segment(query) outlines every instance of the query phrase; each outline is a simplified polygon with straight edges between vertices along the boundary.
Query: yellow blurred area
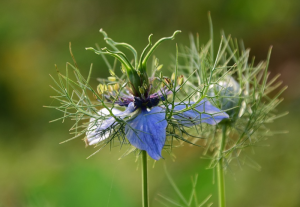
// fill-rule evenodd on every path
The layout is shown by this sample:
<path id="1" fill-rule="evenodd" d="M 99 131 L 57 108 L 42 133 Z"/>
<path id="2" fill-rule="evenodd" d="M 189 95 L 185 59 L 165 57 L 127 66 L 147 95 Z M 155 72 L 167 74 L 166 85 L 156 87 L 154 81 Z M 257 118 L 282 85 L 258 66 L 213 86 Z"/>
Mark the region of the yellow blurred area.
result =
<path id="1" fill-rule="evenodd" d="M 102 47 L 106 46 L 98 29 L 103 28 L 114 40 L 131 43 L 139 52 L 146 46 L 148 34 L 154 33 L 153 40 L 172 34 L 177 28 L 183 31 L 175 40 L 162 45 L 155 53 L 166 71 L 171 62 L 170 56 L 175 53 L 175 43 L 189 45 L 189 32 L 199 33 L 201 43 L 206 43 L 209 38 L 207 12 L 211 11 L 213 20 L 216 48 L 219 42 L 221 29 L 239 40 L 243 39 L 246 47 L 251 47 L 251 56 L 256 56 L 256 62 L 266 59 L 269 46 L 274 45 L 270 65 L 271 77 L 280 72 L 283 85 L 288 85 L 289 89 L 283 95 L 285 100 L 277 112 L 291 111 L 289 115 L 269 125 L 274 131 L 289 131 L 289 133 L 269 137 L 262 145 L 245 151 L 249 159 L 241 169 L 232 164 L 226 175 L 226 191 L 228 206 L 245 207 L 262 206 L 295 207 L 300 206 L 300 163 L 299 159 L 300 109 L 300 0 L 268 0 L 264 1 L 252 0 L 235 0 L 161 1 L 157 0 L 149 1 L 92 0 L 82 1 L 60 0 L 31 1 L 12 0 L 0 2 L 0 133 L 0 207 L 22 207 L 125 206 L 141 206 L 141 179 L 139 162 L 135 162 L 135 155 L 130 155 L 118 161 L 127 148 L 107 147 L 91 158 L 85 159 L 98 149 L 91 147 L 85 148 L 84 143 L 80 138 L 61 145 L 58 143 L 71 137 L 68 131 L 73 122 L 68 120 L 64 123 L 56 122 L 49 124 L 50 120 L 60 117 L 61 112 L 41 107 L 45 105 L 58 105 L 49 96 L 57 94 L 48 86 L 54 84 L 49 75 L 56 77 L 55 63 L 63 73 L 67 62 L 72 62 L 68 46 L 71 41 L 74 55 L 83 74 L 87 75 L 91 62 L 93 65 L 92 84 L 96 86 L 98 77 L 106 78 L 110 75 L 102 58 L 89 51 L 85 51 L 85 47 L 94 46 L 96 42 Z M 176 199 L 176 195 L 166 178 L 163 168 L 165 164 L 177 184 L 187 196 L 191 188 L 191 175 L 199 174 L 197 190 L 201 200 L 213 193 L 211 200 L 217 206 L 216 184 L 212 184 L 213 178 L 213 170 L 205 170 L 209 162 L 201 158 L 201 151 L 197 148 L 186 145 L 173 151 L 176 156 L 175 163 L 167 153 L 162 154 L 166 158 L 157 162 L 149 169 L 150 200 L 151 206 L 162 206 L 157 200 L 157 194 L 161 193 Z M 252 169 L 250 160 L 254 160 L 262 166 L 260 171 Z"/>

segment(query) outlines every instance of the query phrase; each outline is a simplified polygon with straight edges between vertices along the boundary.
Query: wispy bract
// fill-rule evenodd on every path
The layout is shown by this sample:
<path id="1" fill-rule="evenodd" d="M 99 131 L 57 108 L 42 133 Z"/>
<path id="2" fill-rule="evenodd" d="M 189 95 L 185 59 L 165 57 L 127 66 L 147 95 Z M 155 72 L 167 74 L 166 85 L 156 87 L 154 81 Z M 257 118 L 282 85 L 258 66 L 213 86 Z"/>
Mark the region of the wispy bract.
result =
<path id="1" fill-rule="evenodd" d="M 204 155 L 212 158 L 211 167 L 215 167 L 219 160 L 224 159 L 226 165 L 234 159 L 238 160 L 238 164 L 243 163 L 243 159 L 237 159 L 241 153 L 242 149 L 256 145 L 267 137 L 275 133 L 280 133 L 283 131 L 272 131 L 267 128 L 267 124 L 287 113 L 277 114 L 276 108 L 283 100 L 280 96 L 287 87 L 280 87 L 282 82 L 277 82 L 278 75 L 271 78 L 268 68 L 271 52 L 270 48 L 266 61 L 262 61 L 255 65 L 255 60 L 249 58 L 250 50 L 244 48 L 243 44 L 238 45 L 237 41 L 228 36 L 227 39 L 223 33 L 216 56 L 215 61 L 211 61 L 214 55 L 212 52 L 213 44 L 211 39 L 206 45 L 200 46 L 199 41 L 190 35 L 190 47 L 182 47 L 179 54 L 180 59 L 180 63 L 178 67 L 183 69 L 183 76 L 194 72 L 193 76 L 190 76 L 188 83 L 189 87 L 187 92 L 192 93 L 197 88 L 206 83 L 207 78 L 211 80 L 209 86 L 207 96 L 211 98 L 211 102 L 217 107 L 226 112 L 230 118 L 221 126 L 226 126 L 224 145 L 224 149 L 219 153 L 221 142 L 222 132 L 221 127 L 207 127 L 201 131 L 201 135 L 208 138 L 203 142 L 199 143 L 199 139 L 192 140 L 192 142 L 205 146 Z M 212 74 L 211 70 L 215 71 Z M 248 160 L 248 163 L 253 162 Z"/>

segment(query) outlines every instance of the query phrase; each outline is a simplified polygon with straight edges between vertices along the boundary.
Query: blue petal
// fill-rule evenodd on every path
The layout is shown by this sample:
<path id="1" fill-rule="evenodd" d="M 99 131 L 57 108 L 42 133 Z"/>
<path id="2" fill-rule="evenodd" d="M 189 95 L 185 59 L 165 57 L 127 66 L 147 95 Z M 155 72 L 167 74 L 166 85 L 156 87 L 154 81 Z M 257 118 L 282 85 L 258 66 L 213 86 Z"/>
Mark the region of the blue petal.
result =
<path id="1" fill-rule="evenodd" d="M 229 118 L 228 114 L 225 113 L 220 110 L 212 105 L 207 99 L 203 99 L 195 108 L 184 112 L 180 114 L 174 115 L 174 118 L 178 120 L 182 125 L 186 126 L 190 126 L 197 125 L 204 122 L 209 124 L 214 125 L 218 124 L 221 120 Z M 178 111 L 184 109 L 191 106 L 195 102 L 191 102 L 187 103 L 183 103 L 175 106 L 173 110 Z"/>
<path id="2" fill-rule="evenodd" d="M 117 124 L 119 122 L 116 122 L 115 118 L 111 117 L 108 118 L 104 120 L 100 118 L 97 122 L 94 118 L 90 118 L 90 123 L 88 127 L 88 130 L 86 134 L 89 145 L 93 145 L 99 143 L 99 142 L 104 140 L 110 136 L 111 132 L 111 130 L 109 130 L 109 126 L 110 127 Z M 131 113 L 135 110 L 134 108 L 134 104 L 132 101 L 128 106 L 124 112 L 120 111 L 116 109 L 112 109 L 112 113 L 116 116 L 120 117 L 121 118 Z M 104 108 L 99 111 L 98 114 L 103 117 L 110 114 L 108 110 Z"/>
<path id="3" fill-rule="evenodd" d="M 137 117 L 132 120 L 128 121 L 128 125 L 126 125 L 125 130 L 126 136 L 130 143 L 138 149 L 147 151 L 150 157 L 156 160 L 161 159 L 161 152 L 165 142 L 166 136 L 166 132 L 167 122 L 165 119 L 165 115 L 164 111 L 159 107 L 155 107 L 149 112 L 146 110 L 142 110 L 137 116 Z"/>

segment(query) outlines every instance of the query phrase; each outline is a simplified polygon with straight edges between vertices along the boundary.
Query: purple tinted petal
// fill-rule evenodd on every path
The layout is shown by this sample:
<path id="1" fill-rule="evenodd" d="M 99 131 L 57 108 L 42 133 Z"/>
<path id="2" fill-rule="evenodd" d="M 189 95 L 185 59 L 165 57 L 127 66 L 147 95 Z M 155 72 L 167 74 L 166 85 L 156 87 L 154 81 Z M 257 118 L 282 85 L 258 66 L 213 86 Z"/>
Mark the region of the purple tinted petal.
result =
<path id="1" fill-rule="evenodd" d="M 94 118 L 90 118 L 90 123 L 88 127 L 88 131 L 86 132 L 87 138 L 89 145 L 93 145 L 99 143 L 99 142 L 104 140 L 110 136 L 112 130 L 108 130 L 109 128 L 110 127 L 117 124 L 115 118 L 111 117 L 108 118 L 104 120 L 100 118 L 96 123 Z M 134 108 L 134 104 L 130 103 L 124 112 L 120 111 L 116 109 L 112 109 L 112 113 L 116 116 L 120 117 L 121 118 L 131 113 L 135 110 Z M 109 111 L 108 110 L 104 108 L 99 111 L 98 114 L 102 116 L 109 115 Z"/>
<path id="2" fill-rule="evenodd" d="M 190 126 L 197 125 L 204 122 L 205 123 L 212 125 L 214 125 L 218 124 L 221 120 L 229 118 L 228 114 L 225 113 L 220 110 L 212 105 L 207 99 L 203 99 L 195 108 L 194 110 L 189 110 L 177 115 L 174 115 L 174 118 L 178 120 L 182 125 L 186 126 Z M 195 102 L 191 102 L 187 103 L 181 104 L 175 106 L 173 110 L 178 111 L 184 109 L 191 106 Z"/>
<path id="3" fill-rule="evenodd" d="M 134 102 L 134 97 L 132 96 L 127 95 L 123 94 L 121 94 L 121 95 L 117 101 L 115 101 L 115 104 L 117 104 L 121 106 L 126 106 L 126 107 L 132 102 Z"/>
<path id="4" fill-rule="evenodd" d="M 147 151 L 150 157 L 156 160 L 161 159 L 161 152 L 165 142 L 166 136 L 166 132 L 167 122 L 165 119 L 165 114 L 162 109 L 158 107 L 154 107 L 149 113 L 147 110 L 142 110 L 140 114 L 137 115 L 134 119 L 127 122 L 128 124 L 125 128 L 126 137 L 132 145 L 139 149 Z"/>

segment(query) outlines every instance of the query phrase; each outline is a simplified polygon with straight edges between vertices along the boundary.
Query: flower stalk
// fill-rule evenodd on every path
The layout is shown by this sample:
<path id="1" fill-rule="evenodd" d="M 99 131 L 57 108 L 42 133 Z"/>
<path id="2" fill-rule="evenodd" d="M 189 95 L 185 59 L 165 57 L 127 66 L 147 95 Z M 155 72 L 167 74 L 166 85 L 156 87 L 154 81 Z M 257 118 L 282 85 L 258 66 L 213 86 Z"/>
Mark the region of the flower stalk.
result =
<path id="1" fill-rule="evenodd" d="M 149 206 L 148 191 L 148 177 L 147 160 L 147 152 L 144 150 L 141 151 L 142 157 L 142 199 L 143 207 L 147 207 Z"/>
<path id="2" fill-rule="evenodd" d="M 219 207 L 224 207 L 226 206 L 225 195 L 225 189 L 224 170 L 224 163 L 223 154 L 222 156 L 225 146 L 226 140 L 226 136 L 227 126 L 225 122 L 222 127 L 222 136 L 219 151 L 219 156 L 218 154 L 219 160 L 217 164 L 217 177 L 218 187 L 218 191 Z"/>

